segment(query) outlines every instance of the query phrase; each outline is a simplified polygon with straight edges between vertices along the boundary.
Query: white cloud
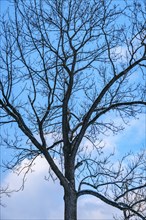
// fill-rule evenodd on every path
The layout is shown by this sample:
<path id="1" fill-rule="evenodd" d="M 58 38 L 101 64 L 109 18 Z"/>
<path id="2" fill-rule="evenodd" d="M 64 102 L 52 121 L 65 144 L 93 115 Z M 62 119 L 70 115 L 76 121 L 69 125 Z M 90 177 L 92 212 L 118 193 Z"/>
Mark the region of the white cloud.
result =
<path id="1" fill-rule="evenodd" d="M 88 219 L 105 220 L 103 219 L 108 220 L 113 219 L 113 215 L 120 214 L 121 214 L 121 212 L 110 206 L 102 202 L 98 199 L 94 197 L 89 196 L 85 196 L 79 199 L 78 211 L 79 210 L 81 211 L 78 214 L 79 219 Z"/>
<path id="2" fill-rule="evenodd" d="M 123 46 L 118 46 L 116 47 L 112 49 L 111 48 L 112 59 L 115 60 L 113 59 L 117 60 L 115 59 L 120 59 L 120 61 L 123 61 L 121 62 L 126 61 L 128 60 L 126 59 L 130 56 L 129 55 L 127 47 Z"/>
<path id="3" fill-rule="evenodd" d="M 50 219 L 63 219 L 63 191 L 58 181 L 57 180 L 54 184 L 52 180 L 48 181 L 45 181 L 44 178 L 48 171 L 48 165 L 44 159 L 39 157 L 37 159 L 33 168 L 36 171 L 28 174 L 27 181 L 26 181 L 24 190 L 13 194 L 10 198 L 6 197 L 2 201 L 7 205 L 5 208 L 1 207 L 1 219 L 16 219 L 14 220 L 22 219 L 27 220 L 36 219 L 34 220 L 41 219 L 45 220 Z M 112 218 L 113 214 L 118 211 L 113 208 L 106 205 L 99 200 L 93 197 L 89 196 L 85 196 L 80 198 L 78 204 L 78 218 L 83 219 L 107 219 Z M 21 175 L 18 177 L 15 173 L 9 173 L 5 178 L 2 185 L 9 183 L 10 189 L 18 188 L 21 183 Z"/>
<path id="4" fill-rule="evenodd" d="M 48 165 L 44 159 L 39 157 L 36 161 L 33 167 L 34 172 L 28 174 L 27 179 L 24 190 L 17 193 L 13 193 L 11 197 L 9 198 L 6 197 L 2 202 L 6 204 L 7 206 L 1 210 L 1 215 L 2 219 L 30 219 L 28 220 L 35 219 L 49 219 L 62 218 L 63 214 L 63 202 L 62 204 L 63 191 L 57 180 L 54 184 L 52 180 L 48 181 L 44 181 L 44 176 L 46 176 L 48 172 Z M 23 173 L 18 177 L 16 174 L 12 173 L 5 177 L 4 184 L 9 183 L 9 187 L 12 189 L 18 188 L 21 184 L 21 180 Z M 57 211 L 56 209 L 57 206 Z"/>
<path id="5" fill-rule="evenodd" d="M 24 190 L 17 193 L 13 193 L 10 198 L 4 197 L 2 202 L 7 205 L 5 209 L 1 207 L 1 219 L 22 219 L 27 220 L 36 219 L 63 219 L 63 214 L 64 210 L 63 203 L 63 190 L 57 180 L 55 183 L 51 180 L 46 182 L 43 177 L 47 176 L 49 167 L 47 163 L 44 158 L 38 157 L 35 162 L 33 169 L 36 172 L 30 172 L 27 177 Z M 110 151 L 114 146 L 120 155 L 121 155 L 122 150 L 127 151 L 132 148 L 136 150 L 140 147 L 142 147 L 141 144 L 144 140 L 145 135 L 144 132 L 146 128 L 145 122 L 145 115 L 141 115 L 138 121 L 134 119 L 130 121 L 130 126 L 127 126 L 125 130 L 118 135 L 114 136 L 105 137 L 106 146 L 106 150 Z M 113 219 L 113 213 L 119 213 L 119 211 L 114 208 L 110 206 L 106 205 L 98 199 L 91 196 L 85 196 L 80 198 L 79 197 L 78 208 L 78 218 L 83 219 Z M 11 189 L 18 189 L 21 184 L 22 177 L 23 173 L 18 176 L 14 173 L 10 173 L 2 180 L 2 185 L 7 185 L 8 182 Z M 27 160 L 23 160 L 23 164 L 27 162 Z"/>
<path id="6" fill-rule="evenodd" d="M 128 152 L 131 150 L 134 152 L 145 146 L 144 146 L 146 142 L 146 134 L 145 136 L 146 130 L 146 125 L 145 120 L 146 122 L 146 118 L 145 114 L 141 114 L 140 116 L 139 114 L 139 119 L 135 119 L 133 118 L 129 119 L 129 121 L 128 125 L 125 125 L 125 129 L 121 131 L 116 135 L 109 134 L 111 135 L 107 136 L 102 136 L 103 140 L 103 142 L 105 145 L 105 151 L 106 149 L 109 153 L 113 149 L 120 154 L 124 152 Z M 114 117 L 113 120 L 115 123 L 120 125 L 122 122 L 123 121 L 119 118 Z"/>

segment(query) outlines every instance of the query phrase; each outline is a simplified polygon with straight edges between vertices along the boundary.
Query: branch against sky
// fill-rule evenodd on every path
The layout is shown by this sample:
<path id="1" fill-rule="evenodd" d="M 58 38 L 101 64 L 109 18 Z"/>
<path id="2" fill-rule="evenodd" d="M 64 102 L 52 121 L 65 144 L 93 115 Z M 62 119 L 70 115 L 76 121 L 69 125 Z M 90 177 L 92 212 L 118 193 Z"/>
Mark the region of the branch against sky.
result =
<path id="1" fill-rule="evenodd" d="M 3 147 L 8 147 L 13 151 L 14 157 L 5 165 L 9 169 L 15 169 L 25 158 L 29 158 L 28 171 L 31 167 L 31 163 L 39 156 L 43 155 L 64 189 L 65 197 L 65 219 L 76 219 L 76 203 L 79 196 L 86 194 L 94 195 L 106 203 L 119 209 L 144 219 L 145 199 L 144 195 L 146 177 L 145 172 L 145 150 L 135 156 L 127 155 L 117 162 L 117 167 L 114 167 L 115 157 L 102 154 L 103 148 L 100 141 L 100 134 L 108 135 L 110 131 L 115 134 L 124 129 L 124 125 L 132 117 L 136 118 L 140 113 L 144 113 L 146 104 L 145 85 L 146 76 L 145 71 L 146 50 L 145 33 L 145 2 L 109 1 L 67 0 L 51 1 L 47 0 L 39 1 L 34 0 L 28 1 L 14 0 L 14 17 L 8 13 L 1 18 L 1 31 L 2 39 L 0 56 L 1 60 L 1 71 L 2 75 L 0 83 L 1 97 L 0 102 L 3 131 L 1 135 Z M 88 140 L 93 147 L 87 150 L 83 144 L 83 140 Z M 117 116 L 124 122 L 119 126 L 114 122 Z M 130 200 L 136 195 L 136 204 Z M 127 161 L 130 156 L 131 164 Z M 109 119 L 105 118 L 108 113 Z M 125 199 L 129 195 L 129 199 Z"/>

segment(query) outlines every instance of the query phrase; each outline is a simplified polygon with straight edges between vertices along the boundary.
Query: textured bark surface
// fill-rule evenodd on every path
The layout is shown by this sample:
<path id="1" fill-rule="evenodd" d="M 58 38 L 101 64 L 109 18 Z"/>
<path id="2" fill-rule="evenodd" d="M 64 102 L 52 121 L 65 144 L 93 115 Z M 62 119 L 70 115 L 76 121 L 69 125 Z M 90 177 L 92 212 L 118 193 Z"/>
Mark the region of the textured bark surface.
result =
<path id="1" fill-rule="evenodd" d="M 64 206 L 65 204 L 64 211 L 64 219 L 67 220 L 77 220 L 77 201 L 76 192 L 75 192 L 72 190 L 69 191 L 71 192 L 65 192 L 64 199 Z"/>

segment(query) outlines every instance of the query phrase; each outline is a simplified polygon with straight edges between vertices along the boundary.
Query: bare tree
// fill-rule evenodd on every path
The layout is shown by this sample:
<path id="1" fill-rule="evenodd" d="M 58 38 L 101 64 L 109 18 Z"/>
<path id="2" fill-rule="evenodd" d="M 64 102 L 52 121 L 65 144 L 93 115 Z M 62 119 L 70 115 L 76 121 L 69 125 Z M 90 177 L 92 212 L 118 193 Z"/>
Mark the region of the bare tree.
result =
<path id="1" fill-rule="evenodd" d="M 0 86 L 1 94 L 0 105 L 3 130 L 1 134 L 4 146 L 10 148 L 14 153 L 14 157 L 5 165 L 9 169 L 15 169 L 25 158 L 29 158 L 28 171 L 36 158 L 41 155 L 46 159 L 50 168 L 50 175 L 55 174 L 64 190 L 64 220 L 77 220 L 77 199 L 81 196 L 89 194 L 124 212 L 126 220 L 133 216 L 138 219 L 145 219 L 146 197 L 146 159 L 145 150 L 135 155 L 128 154 L 118 161 L 112 152 L 109 156 L 102 153 L 104 149 L 100 141 L 100 134 L 118 133 L 131 117 L 135 117 L 144 111 L 146 103 L 145 96 L 145 83 L 146 75 L 144 70 L 146 57 L 145 26 L 146 17 L 144 1 L 115 1 L 109 0 L 105 1 L 93 0 L 32 0 L 28 1 L 22 0 L 15 0 L 13 13 L 12 17 L 8 12 L 1 20 L 1 76 Z M 117 117 L 121 117 L 123 124 L 119 125 L 113 120 Z"/>

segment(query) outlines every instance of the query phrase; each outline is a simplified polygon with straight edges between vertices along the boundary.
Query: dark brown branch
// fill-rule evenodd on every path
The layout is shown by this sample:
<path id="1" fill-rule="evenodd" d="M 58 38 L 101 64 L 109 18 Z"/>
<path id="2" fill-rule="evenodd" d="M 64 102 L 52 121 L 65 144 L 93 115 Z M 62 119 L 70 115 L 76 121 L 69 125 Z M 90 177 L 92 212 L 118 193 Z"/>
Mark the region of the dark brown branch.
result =
<path id="1" fill-rule="evenodd" d="M 78 197 L 85 195 L 90 195 L 94 196 L 98 198 L 107 204 L 119 209 L 123 211 L 125 210 L 129 210 L 138 216 L 142 219 L 145 220 L 145 217 L 141 214 L 133 209 L 131 207 L 124 203 L 118 203 L 111 200 L 106 197 L 105 197 L 99 193 L 91 190 L 83 190 L 78 193 Z"/>

